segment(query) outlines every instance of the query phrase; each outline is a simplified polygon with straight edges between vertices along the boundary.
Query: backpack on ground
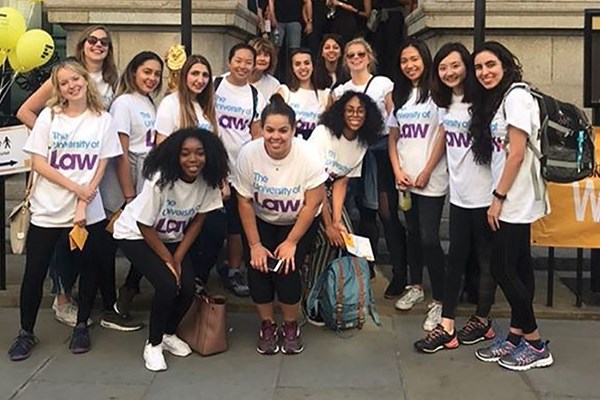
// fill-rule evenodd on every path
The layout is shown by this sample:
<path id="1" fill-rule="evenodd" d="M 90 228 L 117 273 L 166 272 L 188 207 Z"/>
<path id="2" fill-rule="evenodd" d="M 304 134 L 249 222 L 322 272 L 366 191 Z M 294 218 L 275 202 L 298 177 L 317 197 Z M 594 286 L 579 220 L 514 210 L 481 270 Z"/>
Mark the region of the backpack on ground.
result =
<path id="1" fill-rule="evenodd" d="M 541 151 L 528 140 L 528 146 L 540 161 L 542 178 L 547 182 L 568 183 L 579 181 L 592 175 L 595 167 L 595 154 L 593 132 L 591 125 L 585 113 L 575 105 L 560 101 L 536 89 L 530 87 L 524 83 L 514 84 L 506 93 L 505 98 L 514 88 L 523 88 L 529 91 L 537 102 L 540 110 L 540 128 L 538 134 L 541 141 Z"/>
<path id="2" fill-rule="evenodd" d="M 332 260 L 323 271 L 309 292 L 306 304 L 307 318 L 320 316 L 327 327 L 337 331 L 354 328 L 362 329 L 368 314 L 377 325 L 381 325 L 379 316 L 375 308 L 374 299 L 370 283 L 370 274 L 368 262 L 363 258 L 351 256 L 344 256 Z"/>

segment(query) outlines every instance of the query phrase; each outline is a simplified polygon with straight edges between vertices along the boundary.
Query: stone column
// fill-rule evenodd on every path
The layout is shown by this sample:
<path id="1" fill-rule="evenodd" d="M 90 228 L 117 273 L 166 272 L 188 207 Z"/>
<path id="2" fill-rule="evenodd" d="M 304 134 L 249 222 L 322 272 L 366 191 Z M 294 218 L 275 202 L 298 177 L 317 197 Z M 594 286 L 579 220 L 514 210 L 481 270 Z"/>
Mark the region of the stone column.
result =
<path id="1" fill-rule="evenodd" d="M 121 71 L 130 59 L 139 51 L 147 50 L 154 51 L 163 57 L 171 44 L 180 44 L 180 0 L 132 0 L 128 1 L 116 0 L 43 0 L 50 22 L 59 24 L 67 31 L 67 53 L 71 55 L 80 32 L 88 26 L 98 24 L 107 26 L 113 37 L 117 65 Z M 229 48 L 238 42 L 243 41 L 256 33 L 256 16 L 246 9 L 245 0 L 192 0 L 193 16 L 192 53 L 202 54 L 210 60 L 214 74 L 220 74 L 224 69 Z"/>
<path id="2" fill-rule="evenodd" d="M 486 27 L 486 40 L 497 40 L 506 45 L 522 61 L 525 79 L 546 92 L 562 99 L 582 105 L 583 101 L 583 38 L 584 8 L 600 8 L 600 1 L 550 0 L 487 0 Z M 407 17 L 408 34 L 425 39 L 429 44 L 433 54 L 445 43 L 451 41 L 461 41 L 471 50 L 473 45 L 474 0 L 419 0 L 419 7 Z"/>

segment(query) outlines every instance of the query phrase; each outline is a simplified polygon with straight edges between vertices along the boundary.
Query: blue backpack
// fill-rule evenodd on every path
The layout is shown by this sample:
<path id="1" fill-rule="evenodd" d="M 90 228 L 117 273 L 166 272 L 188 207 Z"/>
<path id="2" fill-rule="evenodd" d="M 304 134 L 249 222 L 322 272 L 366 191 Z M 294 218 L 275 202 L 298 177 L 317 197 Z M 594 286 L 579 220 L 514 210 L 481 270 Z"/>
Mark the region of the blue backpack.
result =
<path id="1" fill-rule="evenodd" d="M 306 310 L 309 318 L 319 316 L 324 320 L 326 326 L 337 331 L 354 328 L 361 329 L 368 314 L 377 325 L 381 325 L 379 316 L 375 308 L 373 295 L 370 284 L 370 276 L 369 265 L 365 259 L 352 256 L 343 256 L 333 260 L 328 264 L 311 289 L 306 304 Z"/>

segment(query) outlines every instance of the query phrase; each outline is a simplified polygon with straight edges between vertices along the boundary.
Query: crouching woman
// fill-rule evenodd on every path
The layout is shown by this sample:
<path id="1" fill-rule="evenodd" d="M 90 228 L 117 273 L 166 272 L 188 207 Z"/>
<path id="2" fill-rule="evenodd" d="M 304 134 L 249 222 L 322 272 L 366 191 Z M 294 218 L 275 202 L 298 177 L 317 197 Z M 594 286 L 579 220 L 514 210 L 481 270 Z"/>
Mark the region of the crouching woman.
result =
<path id="1" fill-rule="evenodd" d="M 221 141 L 209 131 L 195 128 L 177 131 L 149 153 L 143 168 L 144 185 L 140 194 L 128 204 L 114 225 L 114 237 L 126 256 L 155 289 L 149 320 L 149 335 L 143 354 L 146 368 L 152 371 L 161 371 L 167 368 L 163 353 L 163 349 L 176 356 L 188 356 L 191 352 L 190 347 L 175 335 L 176 328 L 191 304 L 194 291 L 194 270 L 188 255 L 188 250 L 200 232 L 207 213 L 222 207 L 219 185 L 227 175 L 227 155 Z"/>
<path id="2" fill-rule="evenodd" d="M 263 111 L 261 117 L 262 137 L 245 145 L 239 154 L 232 183 L 238 193 L 240 217 L 245 235 L 245 245 L 252 268 L 248 272 L 248 281 L 251 295 L 261 320 L 257 350 L 260 354 L 275 354 L 281 349 L 284 354 L 298 354 L 303 348 L 297 321 L 301 296 L 301 278 L 299 270 L 313 243 L 319 224 L 318 216 L 325 194 L 324 182 L 328 179 L 323 161 L 313 153 L 312 146 L 301 139 L 294 138 L 296 121 L 294 112 L 278 94 L 271 96 L 271 102 Z M 280 331 L 275 323 L 273 305 L 276 292 L 284 316 Z M 271 271 L 272 259 L 281 260 L 283 266 L 277 271 Z"/>

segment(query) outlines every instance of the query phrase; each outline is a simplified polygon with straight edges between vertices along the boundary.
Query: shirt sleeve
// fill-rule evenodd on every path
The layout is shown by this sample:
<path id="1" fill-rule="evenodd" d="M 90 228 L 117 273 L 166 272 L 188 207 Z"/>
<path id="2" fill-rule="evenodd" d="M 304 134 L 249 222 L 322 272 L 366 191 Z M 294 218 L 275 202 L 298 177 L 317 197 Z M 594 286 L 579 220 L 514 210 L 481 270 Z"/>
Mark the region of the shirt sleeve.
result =
<path id="1" fill-rule="evenodd" d="M 257 97 L 258 95 L 257 102 L 256 113 L 254 116 L 253 122 L 261 120 L 260 119 L 260 117 L 263 110 L 265 108 L 267 103 L 264 97 L 261 93 L 261 92 L 257 90 Z"/>
<path id="2" fill-rule="evenodd" d="M 242 197 L 251 198 L 253 194 L 252 185 L 252 180 L 251 178 L 253 173 L 252 169 L 251 160 L 252 153 L 250 155 L 248 149 L 255 148 L 252 142 L 242 148 L 241 150 L 234 168 L 231 184 Z"/>
<path id="3" fill-rule="evenodd" d="M 389 128 L 399 128 L 399 123 L 396 117 L 395 113 L 392 112 L 388 118 L 386 124 Z"/>
<path id="4" fill-rule="evenodd" d="M 113 119 L 113 123 L 114 127 L 118 133 L 122 133 L 128 135 L 126 136 L 131 136 L 132 125 L 130 108 L 126 100 L 126 95 L 122 95 L 117 98 L 112 104 L 110 109 L 110 113 Z"/>
<path id="5" fill-rule="evenodd" d="M 115 125 L 114 119 L 108 113 L 105 112 L 101 115 L 103 131 L 101 132 L 102 138 L 100 153 L 99 155 L 101 159 L 114 157 L 118 156 L 122 154 L 122 149 L 121 145 Z"/>
<path id="6" fill-rule="evenodd" d="M 171 96 L 166 96 L 161 102 L 157 110 L 155 125 L 155 131 L 161 135 L 168 136 L 176 130 L 176 118 L 179 118 L 179 112 L 178 107 L 176 107 L 175 97 Z"/>
<path id="7" fill-rule="evenodd" d="M 535 111 L 536 104 L 531 94 L 524 88 L 514 88 L 507 96 L 504 102 L 504 106 L 505 118 L 507 125 L 512 126 L 526 132 L 529 137 L 532 133 L 532 115 Z"/>
<path id="8" fill-rule="evenodd" d="M 306 181 L 305 186 L 307 191 L 315 188 L 324 183 L 328 178 L 328 174 L 326 173 L 324 161 L 310 156 L 310 148 L 307 144 L 306 153 L 306 170 Z"/>
<path id="9" fill-rule="evenodd" d="M 393 91 L 394 84 L 392 80 L 386 77 L 382 77 L 384 82 L 382 83 L 384 97 Z"/>
<path id="10" fill-rule="evenodd" d="M 29 136 L 23 148 L 24 153 L 36 154 L 47 157 L 49 152 L 51 141 L 50 137 L 51 131 L 51 111 L 49 108 L 45 108 L 39 115 Z"/>
<path id="11" fill-rule="evenodd" d="M 204 183 L 207 187 L 203 198 L 197 209 L 197 213 L 207 213 L 214 210 L 219 209 L 223 207 L 221 192 L 219 188 L 213 188 Z"/>
<path id="12" fill-rule="evenodd" d="M 145 180 L 141 193 L 137 196 L 131 204 L 134 208 L 132 214 L 135 221 L 147 226 L 154 226 L 164 201 L 160 188 L 156 184 L 157 179 Z"/>
<path id="13" fill-rule="evenodd" d="M 313 131 L 307 142 L 311 145 L 313 149 L 318 152 L 321 160 L 325 163 L 326 159 L 327 143 L 325 135 L 330 134 L 325 126 L 321 125 L 317 125 Z"/>

